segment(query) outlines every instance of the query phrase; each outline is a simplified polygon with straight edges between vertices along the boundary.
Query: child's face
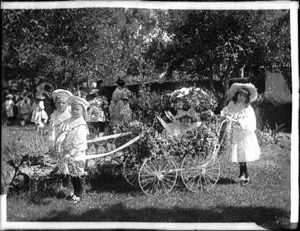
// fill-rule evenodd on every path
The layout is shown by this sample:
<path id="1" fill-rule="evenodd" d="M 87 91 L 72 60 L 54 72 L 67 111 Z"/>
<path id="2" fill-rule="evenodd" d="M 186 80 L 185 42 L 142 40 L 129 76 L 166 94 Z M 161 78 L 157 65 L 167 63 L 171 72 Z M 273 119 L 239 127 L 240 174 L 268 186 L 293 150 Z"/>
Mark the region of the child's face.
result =
<path id="1" fill-rule="evenodd" d="M 55 104 L 58 111 L 58 112 L 62 112 L 61 113 L 65 111 L 67 109 L 68 103 L 66 99 L 58 99 Z"/>
<path id="2" fill-rule="evenodd" d="M 190 122 L 192 122 L 190 117 L 184 116 L 186 117 L 182 117 L 181 120 L 182 124 L 187 124 L 185 125 L 190 124 L 192 123 Z"/>
<path id="3" fill-rule="evenodd" d="M 76 104 L 72 105 L 71 106 L 71 114 L 73 118 L 77 118 L 81 116 L 82 116 L 83 112 L 83 108 L 82 105 Z"/>
<path id="4" fill-rule="evenodd" d="M 238 94 L 238 96 L 237 100 L 239 103 L 243 103 L 247 100 L 248 94 L 242 91 L 241 90 Z"/>
<path id="5" fill-rule="evenodd" d="M 177 102 L 176 105 L 178 109 L 182 109 L 183 106 L 183 102 L 181 100 Z"/>

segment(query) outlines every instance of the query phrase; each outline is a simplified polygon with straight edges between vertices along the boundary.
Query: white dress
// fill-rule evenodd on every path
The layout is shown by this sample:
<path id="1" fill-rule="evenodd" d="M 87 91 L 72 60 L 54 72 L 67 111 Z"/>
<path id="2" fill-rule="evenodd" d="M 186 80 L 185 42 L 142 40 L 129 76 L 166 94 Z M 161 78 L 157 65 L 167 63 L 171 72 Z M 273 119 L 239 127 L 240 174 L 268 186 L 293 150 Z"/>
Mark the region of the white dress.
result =
<path id="1" fill-rule="evenodd" d="M 72 117 L 66 120 L 62 123 L 62 127 L 63 133 L 58 137 L 56 141 L 60 143 L 60 149 L 65 156 L 61 156 L 58 164 L 59 172 L 63 174 L 68 174 L 72 176 L 78 176 L 86 174 L 84 169 L 85 167 L 85 159 L 79 157 L 85 157 L 87 148 L 87 137 L 89 133 L 88 128 L 86 122 L 82 116 L 76 119 Z M 79 159 L 74 160 L 74 157 L 76 157 Z M 70 155 L 71 159 L 67 156 Z"/>
<path id="2" fill-rule="evenodd" d="M 61 123 L 67 119 L 69 119 L 71 116 L 70 110 L 71 110 L 69 106 L 65 111 L 61 113 L 56 110 L 51 114 L 50 119 L 50 123 L 51 131 L 49 136 L 49 140 L 52 142 L 56 142 L 55 141 L 59 132 L 60 127 Z"/>
<path id="3" fill-rule="evenodd" d="M 33 107 L 34 109 L 32 115 L 31 121 L 35 123 L 40 127 L 44 127 L 47 122 L 48 118 L 48 116 L 44 109 L 45 109 L 43 101 L 39 101 L 36 105 L 36 102 Z"/>
<path id="4" fill-rule="evenodd" d="M 5 108 L 7 116 L 8 117 L 14 117 L 14 113 L 13 108 L 14 105 L 13 100 L 6 100 L 5 103 Z"/>
<path id="5" fill-rule="evenodd" d="M 230 138 L 231 148 L 230 150 L 231 154 L 232 162 L 245 162 L 254 161 L 259 159 L 261 153 L 258 142 L 255 132 L 256 128 L 256 117 L 253 108 L 249 105 L 246 109 L 244 104 L 240 105 L 231 101 L 221 112 L 221 116 L 228 115 L 239 121 L 240 125 L 231 125 Z"/>

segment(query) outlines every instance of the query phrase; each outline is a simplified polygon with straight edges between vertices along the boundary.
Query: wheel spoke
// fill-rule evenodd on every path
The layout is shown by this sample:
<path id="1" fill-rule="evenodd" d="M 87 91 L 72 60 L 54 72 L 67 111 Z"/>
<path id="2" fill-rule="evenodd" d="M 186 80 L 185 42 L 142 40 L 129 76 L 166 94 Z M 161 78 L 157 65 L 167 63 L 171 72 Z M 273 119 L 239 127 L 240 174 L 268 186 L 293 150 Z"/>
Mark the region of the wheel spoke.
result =
<path id="1" fill-rule="evenodd" d="M 142 187 L 145 187 L 149 184 L 156 181 L 154 180 L 156 179 L 155 177 L 151 178 L 150 178 L 139 181 L 142 183 L 146 183 L 142 185 L 144 186 Z"/>
<path id="2" fill-rule="evenodd" d="M 125 178 L 128 183 L 134 186 L 138 185 L 138 172 L 140 168 L 140 164 L 139 163 L 135 157 L 136 156 L 128 155 L 124 162 L 123 169 L 123 174 Z"/>
<path id="3" fill-rule="evenodd" d="M 216 162 L 215 160 L 217 159 L 212 160 L 211 158 L 206 158 L 202 155 L 198 155 L 193 157 L 191 156 L 186 156 L 182 162 L 181 171 L 183 182 L 189 190 L 196 192 L 202 191 L 203 188 L 208 189 L 212 188 L 216 183 L 218 180 L 220 171 L 218 159 Z"/>
<path id="4" fill-rule="evenodd" d="M 168 193 L 172 189 L 176 182 L 177 175 L 176 168 L 175 164 L 171 160 L 164 157 L 154 157 L 147 160 L 141 167 L 138 178 L 141 189 L 148 195 L 163 194 Z"/>
<path id="5" fill-rule="evenodd" d="M 155 173 L 157 172 L 153 171 L 146 166 L 145 165 L 145 170 L 144 168 L 142 172 L 144 172 L 142 173 L 149 175 L 154 176 L 157 174 Z"/>
<path id="6" fill-rule="evenodd" d="M 156 174 L 156 170 L 151 168 L 149 165 L 146 165 L 144 166 L 145 168 L 143 171 L 152 175 L 155 175 Z"/>

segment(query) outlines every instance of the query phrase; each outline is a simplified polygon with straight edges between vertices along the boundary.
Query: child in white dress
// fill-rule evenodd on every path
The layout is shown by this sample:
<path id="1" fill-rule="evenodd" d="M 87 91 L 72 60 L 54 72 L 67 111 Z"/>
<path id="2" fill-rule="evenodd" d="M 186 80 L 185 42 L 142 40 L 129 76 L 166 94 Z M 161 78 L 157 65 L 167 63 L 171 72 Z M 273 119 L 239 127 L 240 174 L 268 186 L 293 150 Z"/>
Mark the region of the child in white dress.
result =
<path id="1" fill-rule="evenodd" d="M 10 94 L 9 93 L 6 97 L 6 100 L 4 104 L 5 108 L 6 115 L 7 117 L 7 121 L 8 123 L 12 122 L 13 119 L 15 115 L 14 114 L 14 105 L 15 105 L 13 101 L 13 96 Z"/>
<path id="2" fill-rule="evenodd" d="M 44 128 L 48 120 L 48 116 L 46 112 L 45 113 L 45 108 L 43 100 L 45 97 L 41 94 L 36 97 L 37 98 L 35 102 L 34 101 L 33 110 L 31 121 L 35 123 L 37 127 L 37 131 L 41 130 L 40 129 L 40 128 Z"/>
<path id="3" fill-rule="evenodd" d="M 255 101 L 257 97 L 257 93 L 256 89 L 253 85 L 249 83 L 245 84 L 237 83 L 233 83 L 228 92 L 228 97 L 231 101 L 229 103 L 221 112 L 221 117 L 229 119 L 231 122 L 230 140 L 231 144 L 231 156 L 232 162 L 239 162 L 240 167 L 240 171 L 239 180 L 243 186 L 244 185 L 248 184 L 250 180 L 249 174 L 247 168 L 246 162 L 254 161 L 259 159 L 261 153 L 258 142 L 255 132 L 256 128 L 256 117 L 253 109 L 250 105 L 251 102 Z"/>
<path id="4" fill-rule="evenodd" d="M 66 90 L 62 89 L 58 89 L 52 92 L 52 97 L 55 103 L 56 109 L 51 115 L 50 118 L 50 123 L 49 123 L 51 130 L 50 134 L 49 139 L 51 142 L 55 143 L 55 141 L 59 132 L 59 127 L 63 121 L 70 118 L 71 116 L 71 107 L 69 104 L 69 99 L 72 95 L 72 93 Z"/>
<path id="5" fill-rule="evenodd" d="M 74 189 L 74 193 L 71 197 L 71 202 L 75 203 L 79 202 L 83 193 L 85 182 L 84 176 L 86 175 L 85 169 L 85 159 L 87 147 L 87 138 L 89 131 L 85 120 L 86 116 L 87 108 L 90 104 L 84 99 L 76 96 L 72 96 L 69 100 L 71 105 L 71 117 L 63 122 L 61 126 L 63 132 L 59 136 L 56 140 L 57 143 L 60 143 L 61 156 L 58 166 L 60 173 L 70 176 Z"/>

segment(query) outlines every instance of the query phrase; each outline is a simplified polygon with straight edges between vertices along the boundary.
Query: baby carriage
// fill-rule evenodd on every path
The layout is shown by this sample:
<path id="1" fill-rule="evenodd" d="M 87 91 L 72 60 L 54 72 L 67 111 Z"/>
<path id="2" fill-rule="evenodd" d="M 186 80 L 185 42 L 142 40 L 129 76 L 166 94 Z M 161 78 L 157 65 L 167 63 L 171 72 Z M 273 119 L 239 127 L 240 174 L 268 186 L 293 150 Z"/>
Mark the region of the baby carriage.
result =
<path id="1" fill-rule="evenodd" d="M 183 183 L 188 189 L 194 192 L 201 192 L 203 189 L 208 191 L 214 187 L 218 181 L 220 176 L 220 163 L 218 158 L 218 154 L 221 146 L 224 140 L 225 133 L 224 132 L 220 138 L 221 129 L 226 121 L 222 121 L 217 132 L 217 136 L 211 153 L 195 152 L 186 154 L 183 159 L 177 159 L 167 153 L 163 155 L 155 156 L 145 159 L 139 171 L 138 180 L 140 186 L 144 193 L 151 196 L 159 194 L 165 194 L 171 191 L 174 186 L 179 175 L 180 175 Z M 166 123 L 161 117 L 157 117 L 167 132 L 169 136 L 177 136 L 177 134 L 172 127 L 172 123 Z M 193 128 L 194 130 L 201 126 L 201 123 L 197 122 Z"/>

